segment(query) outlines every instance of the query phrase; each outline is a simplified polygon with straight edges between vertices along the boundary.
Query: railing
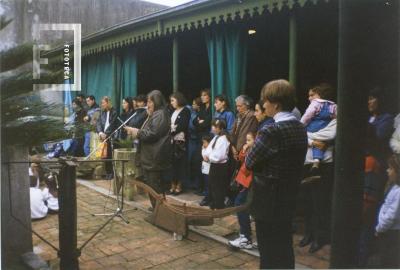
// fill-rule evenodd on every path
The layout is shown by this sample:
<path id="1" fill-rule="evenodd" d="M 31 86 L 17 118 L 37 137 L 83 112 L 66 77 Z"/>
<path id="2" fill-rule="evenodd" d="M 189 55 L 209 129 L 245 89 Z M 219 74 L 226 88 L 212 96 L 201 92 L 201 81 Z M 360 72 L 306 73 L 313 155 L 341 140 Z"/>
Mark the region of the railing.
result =
<path id="1" fill-rule="evenodd" d="M 58 183 L 59 187 L 58 193 L 59 209 L 58 217 L 59 219 L 59 248 L 56 247 L 42 236 L 33 230 L 29 229 L 34 234 L 43 241 L 54 249 L 60 259 L 60 270 L 75 270 L 79 269 L 79 259 L 82 250 L 114 217 L 119 215 L 122 209 L 118 208 L 116 213 L 112 216 L 90 237 L 79 247 L 77 245 L 77 204 L 76 181 L 76 168 L 79 163 L 102 162 L 122 162 L 122 179 L 124 179 L 124 171 L 125 163 L 131 160 L 126 159 L 112 159 L 90 160 L 79 160 L 75 158 L 60 158 L 56 160 L 44 160 L 14 161 L 4 162 L 3 164 L 7 165 L 9 170 L 11 164 L 26 163 L 50 164 L 57 170 L 59 170 L 59 179 Z M 8 176 L 8 184 L 10 185 L 11 178 L 9 173 Z M 10 208 L 12 205 L 12 200 L 10 196 Z"/>

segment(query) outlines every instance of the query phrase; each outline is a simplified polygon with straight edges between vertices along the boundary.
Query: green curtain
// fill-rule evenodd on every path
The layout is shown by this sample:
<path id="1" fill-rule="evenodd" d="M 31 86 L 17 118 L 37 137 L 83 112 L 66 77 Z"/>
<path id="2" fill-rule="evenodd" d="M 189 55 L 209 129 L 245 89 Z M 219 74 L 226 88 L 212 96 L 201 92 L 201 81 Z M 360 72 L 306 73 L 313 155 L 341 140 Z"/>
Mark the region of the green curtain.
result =
<path id="1" fill-rule="evenodd" d="M 236 28 L 231 28 L 225 29 L 224 35 L 225 37 L 225 45 L 227 77 L 227 94 L 230 99 L 230 104 L 233 106 L 234 99 L 239 95 L 245 92 L 246 83 L 247 61 L 247 33 L 237 26 Z"/>
<path id="2" fill-rule="evenodd" d="M 112 85 L 111 98 L 113 103 L 113 107 L 119 112 L 121 107 L 122 100 L 121 93 L 121 87 L 122 67 L 122 61 L 120 55 L 115 51 L 113 51 L 112 56 L 112 75 L 113 73 L 112 80 Z"/>
<path id="3" fill-rule="evenodd" d="M 130 96 L 132 97 L 137 95 L 137 60 L 136 51 L 132 48 L 109 54 L 102 54 L 85 58 L 82 65 L 82 93 L 86 95 L 94 95 L 97 101 L 99 102 L 103 96 L 109 96 L 111 99 L 114 107 L 117 111 L 121 111 L 121 104 L 124 97 Z"/>
<path id="4" fill-rule="evenodd" d="M 216 29 L 212 29 L 206 32 L 206 38 L 208 54 L 210 68 L 211 78 L 211 91 L 212 97 L 224 93 L 226 88 L 225 79 L 225 68 L 224 70 L 225 65 L 224 60 L 225 62 L 224 51 L 224 38 L 220 31 Z"/>
<path id="5" fill-rule="evenodd" d="M 245 29 L 237 25 L 232 25 L 228 26 L 217 26 L 205 32 L 211 76 L 211 92 L 213 97 L 219 94 L 224 94 L 229 98 L 229 102 L 233 107 L 234 100 L 237 96 L 245 91 L 247 62 L 247 37 Z"/>
<path id="6" fill-rule="evenodd" d="M 121 85 L 120 97 L 120 101 L 125 97 L 133 97 L 137 95 L 137 57 L 135 48 L 130 48 L 123 51 L 121 55 L 122 66 L 121 67 L 122 71 L 121 72 L 121 80 L 120 87 Z"/>
<path id="7" fill-rule="evenodd" d="M 82 69 L 82 93 L 86 95 L 94 95 L 98 104 L 103 96 L 109 96 L 112 98 L 113 82 L 113 58 L 111 54 L 104 54 L 102 55 L 90 56 L 85 58 L 83 62 Z M 111 101 L 115 102 L 115 100 Z"/>

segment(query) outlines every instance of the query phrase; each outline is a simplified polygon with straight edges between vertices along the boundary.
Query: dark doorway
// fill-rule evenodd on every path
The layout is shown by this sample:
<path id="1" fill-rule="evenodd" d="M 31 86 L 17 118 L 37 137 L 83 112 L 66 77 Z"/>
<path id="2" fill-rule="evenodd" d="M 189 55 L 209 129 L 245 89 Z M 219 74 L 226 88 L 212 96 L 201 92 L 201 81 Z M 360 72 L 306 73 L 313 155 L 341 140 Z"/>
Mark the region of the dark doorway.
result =
<path id="1" fill-rule="evenodd" d="M 297 40 L 298 44 L 297 49 L 297 87 L 298 107 L 303 113 L 309 104 L 308 99 L 308 90 L 315 85 L 322 83 L 328 83 L 337 88 L 338 37 L 338 5 L 336 1 L 332 1 L 328 3 L 310 4 L 296 10 L 297 26 Z"/>
<path id="2" fill-rule="evenodd" d="M 166 98 L 172 93 L 172 40 L 169 38 L 161 38 L 156 40 L 148 41 L 141 43 L 138 47 L 138 94 L 146 94 L 155 89 L 162 91 L 162 92 Z"/>
<path id="3" fill-rule="evenodd" d="M 178 37 L 179 39 L 179 91 L 184 94 L 190 104 L 193 99 L 200 96 L 200 90 L 206 88 L 210 88 L 210 71 L 206 43 L 203 31 L 194 30 L 183 33 Z"/>
<path id="4" fill-rule="evenodd" d="M 268 81 L 276 79 L 287 79 L 288 77 L 288 22 L 289 24 L 287 12 L 284 11 L 280 12 L 276 11 L 271 14 L 269 13 L 261 16 L 256 19 L 252 20 L 248 23 L 248 30 L 255 30 L 257 33 L 248 35 L 248 52 L 246 94 L 252 97 L 255 101 L 259 100 L 261 87 Z"/>

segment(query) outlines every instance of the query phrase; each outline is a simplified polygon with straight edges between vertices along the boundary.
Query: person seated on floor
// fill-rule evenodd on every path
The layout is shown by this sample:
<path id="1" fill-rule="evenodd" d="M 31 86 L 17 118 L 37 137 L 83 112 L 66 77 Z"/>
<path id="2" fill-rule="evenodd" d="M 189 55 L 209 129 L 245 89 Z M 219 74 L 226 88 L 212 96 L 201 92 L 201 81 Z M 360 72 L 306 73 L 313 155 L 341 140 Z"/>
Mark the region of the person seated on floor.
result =
<path id="1" fill-rule="evenodd" d="M 43 171 L 40 165 L 41 164 L 35 163 L 31 163 L 29 169 L 29 176 L 34 176 L 37 181 L 37 186 L 38 188 L 40 184 L 43 180 Z"/>
<path id="2" fill-rule="evenodd" d="M 58 196 L 58 184 L 57 179 L 55 175 L 51 173 L 47 178 L 45 181 L 47 186 L 43 189 L 43 193 L 45 197 L 47 208 L 48 206 L 48 213 L 50 214 L 54 214 L 58 213 L 59 209 Z"/>
<path id="3" fill-rule="evenodd" d="M 48 212 L 48 208 L 45 203 L 46 199 L 45 194 L 39 187 L 38 183 L 38 179 L 34 176 L 29 176 L 30 178 L 30 197 L 31 219 L 33 220 L 37 220 L 42 219 L 46 217 Z"/>

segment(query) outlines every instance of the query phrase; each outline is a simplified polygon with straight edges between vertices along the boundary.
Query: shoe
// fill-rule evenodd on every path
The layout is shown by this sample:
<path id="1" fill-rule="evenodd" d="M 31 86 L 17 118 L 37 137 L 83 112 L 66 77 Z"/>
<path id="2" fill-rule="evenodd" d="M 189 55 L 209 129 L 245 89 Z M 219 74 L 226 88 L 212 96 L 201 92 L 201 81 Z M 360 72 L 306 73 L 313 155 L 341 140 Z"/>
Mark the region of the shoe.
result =
<path id="1" fill-rule="evenodd" d="M 226 197 L 224 203 L 225 207 L 230 208 L 228 207 L 233 207 L 234 205 L 234 203 L 230 198 Z"/>
<path id="2" fill-rule="evenodd" d="M 181 190 L 175 190 L 173 194 L 171 195 L 177 196 L 181 194 L 182 194 L 183 191 Z"/>
<path id="3" fill-rule="evenodd" d="M 324 244 L 318 241 L 313 241 L 311 244 L 309 251 L 309 253 L 314 253 L 321 249 L 324 245 Z"/>
<path id="4" fill-rule="evenodd" d="M 230 241 L 229 240 L 229 245 L 234 248 L 239 249 L 252 249 L 253 247 L 253 245 L 250 239 L 249 241 L 244 235 L 240 234 L 240 235 L 237 239 Z"/>
<path id="5" fill-rule="evenodd" d="M 312 166 L 312 168 L 310 170 L 310 176 L 314 177 L 319 176 L 321 176 L 320 168 L 317 166 Z"/>
<path id="6" fill-rule="evenodd" d="M 199 204 L 201 206 L 209 206 L 210 202 L 209 204 L 209 199 L 208 201 L 205 197 Z"/>
<path id="7" fill-rule="evenodd" d="M 196 195 L 200 196 L 204 196 L 203 193 L 203 191 L 201 190 L 197 190 L 193 193 Z"/>
<path id="8" fill-rule="evenodd" d="M 258 243 L 257 242 L 253 242 L 253 248 L 258 249 Z"/>
<path id="9" fill-rule="evenodd" d="M 183 192 L 182 185 L 179 181 L 178 183 L 175 187 L 175 191 L 173 195 L 177 196 L 178 195 L 179 195 Z"/>
<path id="10" fill-rule="evenodd" d="M 312 239 L 311 235 L 305 235 L 301 240 L 299 243 L 300 248 L 301 247 L 304 247 L 308 245 L 312 242 L 313 239 Z"/>

